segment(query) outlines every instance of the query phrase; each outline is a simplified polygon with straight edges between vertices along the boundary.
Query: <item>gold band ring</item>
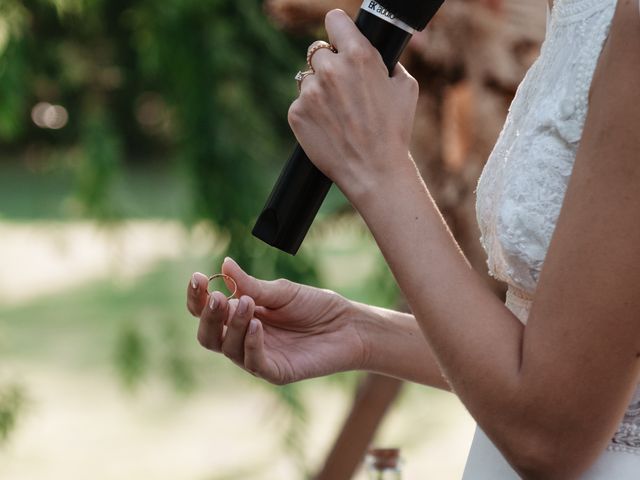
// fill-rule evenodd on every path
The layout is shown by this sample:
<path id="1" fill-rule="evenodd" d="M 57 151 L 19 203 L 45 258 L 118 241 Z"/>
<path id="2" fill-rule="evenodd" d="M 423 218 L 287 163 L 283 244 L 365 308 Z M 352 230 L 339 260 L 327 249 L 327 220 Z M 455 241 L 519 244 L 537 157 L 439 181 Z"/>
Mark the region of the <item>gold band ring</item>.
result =
<path id="1" fill-rule="evenodd" d="M 220 273 L 221 274 L 215 274 L 213 275 L 208 277 L 208 281 L 209 283 L 213 280 L 217 278 L 222 278 L 230 280 L 233 284 L 234 285 L 234 289 L 233 293 L 229 296 L 226 298 L 229 299 L 229 300 L 233 298 L 237 292 L 238 288 L 237 284 L 233 278 L 228 275 Z"/>
<path id="2" fill-rule="evenodd" d="M 311 44 L 308 48 L 307 55 L 307 63 L 310 69 L 313 70 L 312 62 L 312 58 L 315 53 L 319 50 L 324 48 L 329 50 L 334 53 L 337 53 L 337 49 L 329 43 L 321 40 L 317 40 Z"/>
<path id="3" fill-rule="evenodd" d="M 314 73 L 313 69 L 308 69 L 310 70 L 300 71 L 296 74 L 295 79 L 297 82 L 298 92 L 300 93 L 301 92 L 302 84 L 303 80 L 308 76 L 314 74 Z"/>

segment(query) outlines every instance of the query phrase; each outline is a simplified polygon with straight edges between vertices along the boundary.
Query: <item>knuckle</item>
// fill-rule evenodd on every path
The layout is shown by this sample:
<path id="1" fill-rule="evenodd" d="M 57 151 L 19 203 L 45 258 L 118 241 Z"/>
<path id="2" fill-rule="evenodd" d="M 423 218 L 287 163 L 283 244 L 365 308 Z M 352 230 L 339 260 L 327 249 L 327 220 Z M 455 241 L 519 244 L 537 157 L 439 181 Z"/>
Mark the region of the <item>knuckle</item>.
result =
<path id="1" fill-rule="evenodd" d="M 344 307 L 348 302 L 345 297 L 338 293 L 332 290 L 328 289 L 322 289 L 323 292 L 327 297 L 329 304 L 337 308 Z"/>
<path id="2" fill-rule="evenodd" d="M 419 92 L 419 84 L 417 80 L 412 76 L 409 76 L 407 81 L 409 90 L 413 95 L 417 95 Z"/>
<path id="3" fill-rule="evenodd" d="M 302 109 L 301 103 L 298 99 L 290 105 L 288 112 L 288 119 L 289 125 L 293 127 L 300 125 L 302 118 L 302 113 L 301 109 Z"/>
<path id="4" fill-rule="evenodd" d="M 230 347 L 228 343 L 223 343 L 221 349 L 221 353 L 226 357 L 232 360 L 234 360 L 234 356 L 233 351 Z"/>
<path id="5" fill-rule="evenodd" d="M 273 281 L 273 284 L 276 289 L 286 292 L 293 290 L 295 288 L 295 284 L 291 281 L 285 278 L 280 278 Z"/>
<path id="6" fill-rule="evenodd" d="M 250 373 L 255 376 L 260 376 L 259 367 L 259 365 L 251 358 L 249 358 L 245 353 L 244 369 Z"/>
<path id="7" fill-rule="evenodd" d="M 238 311 L 240 309 L 236 308 L 236 311 L 235 311 L 233 316 L 227 324 L 227 334 L 233 332 L 234 336 L 240 329 L 240 325 L 242 322 L 242 318 L 246 315 L 244 315 Z"/>
<path id="8" fill-rule="evenodd" d="M 372 56 L 372 47 L 368 47 L 363 45 L 359 42 L 352 42 L 347 48 L 347 53 L 350 59 L 358 63 L 364 63 L 370 60 Z"/>
<path id="9" fill-rule="evenodd" d="M 330 63 L 324 65 L 322 69 L 319 73 L 319 78 L 325 83 L 331 83 L 329 84 L 337 83 L 338 71 L 336 66 Z"/>
<path id="10" fill-rule="evenodd" d="M 344 297 L 340 294 L 330 289 L 322 289 L 322 292 L 327 296 L 329 301 L 332 302 L 340 302 L 344 300 Z"/>
<path id="11" fill-rule="evenodd" d="M 290 383 L 291 382 L 287 382 L 284 378 L 279 377 L 275 378 L 272 377 L 272 378 L 266 380 L 270 383 L 277 386 L 284 386 Z"/>
<path id="12" fill-rule="evenodd" d="M 208 350 L 216 351 L 216 347 L 215 342 L 213 342 L 211 338 L 203 332 L 199 331 L 197 335 L 197 340 L 200 345 L 204 348 Z"/>
<path id="13" fill-rule="evenodd" d="M 305 88 L 303 88 L 302 97 L 307 100 L 313 104 L 317 104 L 321 102 L 323 94 L 322 90 L 317 82 L 309 82 L 309 85 Z"/>

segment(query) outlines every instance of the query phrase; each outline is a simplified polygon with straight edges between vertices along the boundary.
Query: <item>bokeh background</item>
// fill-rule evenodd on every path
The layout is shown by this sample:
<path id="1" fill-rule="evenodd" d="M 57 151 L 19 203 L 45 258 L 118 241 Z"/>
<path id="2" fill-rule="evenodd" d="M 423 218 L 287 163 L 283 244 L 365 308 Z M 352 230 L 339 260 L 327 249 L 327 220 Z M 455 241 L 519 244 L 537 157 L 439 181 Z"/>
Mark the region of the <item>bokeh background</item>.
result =
<path id="1" fill-rule="evenodd" d="M 186 314 L 184 292 L 192 271 L 216 272 L 224 255 L 231 255 L 250 272 L 264 278 L 284 277 L 337 291 L 355 300 L 405 310 L 401 295 L 363 222 L 334 187 L 300 253 L 294 258 L 265 247 L 249 232 L 294 142 L 286 122 L 286 109 L 297 93 L 293 76 L 302 65 L 308 43 L 323 36 L 322 19 L 327 10 L 339 6 L 355 16 L 359 0 L 0 0 L 0 478 L 8 480 L 113 479 L 298 479 L 318 477 L 336 479 L 362 460 L 357 445 L 399 447 L 404 459 L 404 479 L 459 479 L 475 425 L 453 395 L 360 373 L 348 373 L 282 387 L 270 386 L 235 368 L 225 359 L 202 350 L 195 340 L 196 321 Z M 412 150 L 426 182 L 475 269 L 487 272 L 474 213 L 476 180 L 498 134 L 517 85 L 536 56 L 545 30 L 544 0 L 448 0 L 427 30 L 415 36 L 401 61 L 422 84 Z M 500 285 L 486 278 L 498 296 L 504 294 Z M 354 478 L 367 478 L 360 467 Z"/>

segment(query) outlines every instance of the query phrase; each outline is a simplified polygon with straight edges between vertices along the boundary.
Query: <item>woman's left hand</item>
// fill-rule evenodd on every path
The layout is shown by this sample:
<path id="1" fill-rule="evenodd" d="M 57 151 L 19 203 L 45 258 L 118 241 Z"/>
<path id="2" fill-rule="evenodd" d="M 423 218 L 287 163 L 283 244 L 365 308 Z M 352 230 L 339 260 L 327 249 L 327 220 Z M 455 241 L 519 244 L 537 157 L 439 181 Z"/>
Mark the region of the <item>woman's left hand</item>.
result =
<path id="1" fill-rule="evenodd" d="M 329 40 L 336 49 L 337 53 L 325 48 L 319 49 L 312 57 L 313 74 L 303 79 L 300 97 L 294 101 L 289 110 L 289 123 L 299 142 L 313 163 L 339 186 L 351 201 L 360 192 L 375 188 L 378 182 L 385 181 L 410 167 L 416 169 L 408 153 L 418 93 L 418 83 L 399 63 L 390 77 L 379 53 L 359 31 L 349 16 L 341 10 L 332 10 L 327 14 L 325 22 Z"/>

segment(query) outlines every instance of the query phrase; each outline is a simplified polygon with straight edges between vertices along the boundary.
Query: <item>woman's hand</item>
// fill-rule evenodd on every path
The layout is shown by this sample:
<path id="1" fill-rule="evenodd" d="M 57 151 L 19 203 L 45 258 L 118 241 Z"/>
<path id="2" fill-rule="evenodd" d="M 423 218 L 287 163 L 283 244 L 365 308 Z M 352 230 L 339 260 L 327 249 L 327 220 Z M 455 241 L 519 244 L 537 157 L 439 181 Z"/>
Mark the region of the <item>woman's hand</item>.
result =
<path id="1" fill-rule="evenodd" d="M 386 181 L 410 167 L 415 175 L 415 167 L 408 154 L 419 85 L 400 64 L 390 77 L 380 55 L 359 31 L 349 16 L 341 10 L 332 10 L 327 14 L 325 23 L 330 42 L 334 45 L 338 54 L 322 47 L 312 56 L 312 63 L 315 73 L 306 77 L 302 83 L 300 96 L 289 108 L 289 122 L 298 140 L 313 163 L 337 184 L 351 200 L 360 192 L 372 189 L 381 181 Z"/>
<path id="2" fill-rule="evenodd" d="M 216 352 L 221 352 L 242 368 L 274 384 L 283 384 L 342 371 L 360 368 L 366 359 L 365 345 L 358 330 L 356 317 L 350 318 L 352 303 L 334 292 L 293 283 L 283 279 L 272 281 L 259 280 L 247 274 L 232 259 L 226 259 L 221 270 L 237 283 L 239 299 L 228 300 L 222 292 L 216 291 L 209 294 L 207 290 L 208 280 L 204 274 L 195 273 L 188 287 L 187 304 L 189 311 L 200 318 L 198 340 L 206 348 Z"/>

